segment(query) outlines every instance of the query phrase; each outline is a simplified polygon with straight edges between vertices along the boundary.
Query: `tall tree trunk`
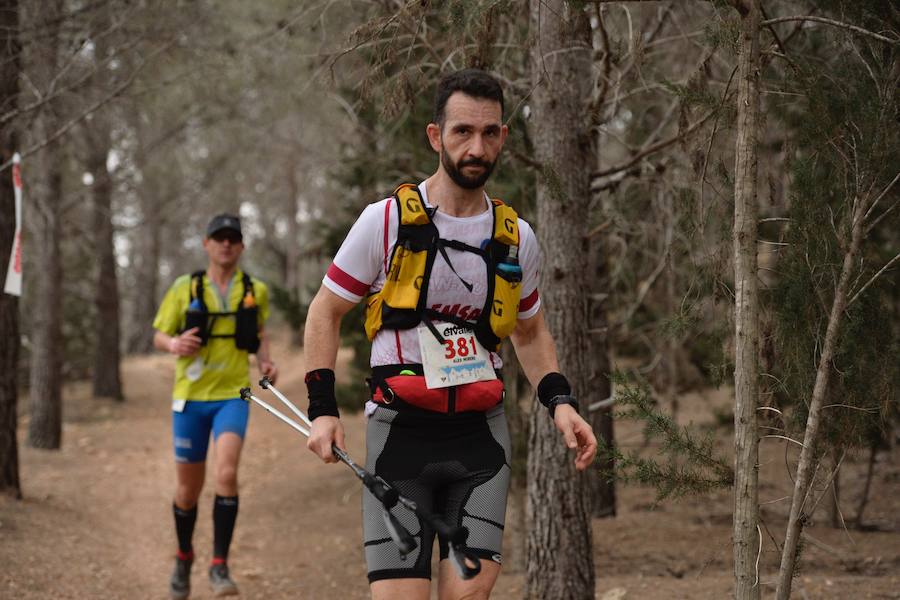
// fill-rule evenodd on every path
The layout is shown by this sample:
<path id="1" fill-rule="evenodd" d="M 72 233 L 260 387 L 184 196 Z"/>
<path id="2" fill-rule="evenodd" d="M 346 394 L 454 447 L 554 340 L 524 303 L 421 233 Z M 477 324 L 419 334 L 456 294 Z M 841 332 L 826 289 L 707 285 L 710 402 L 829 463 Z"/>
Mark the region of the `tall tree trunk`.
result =
<path id="1" fill-rule="evenodd" d="M 95 396 L 123 400 L 120 371 L 120 329 L 119 296 L 113 240 L 112 207 L 112 182 L 106 163 L 109 147 L 108 128 L 104 139 L 97 137 L 91 151 L 88 166 L 94 177 L 93 188 L 93 198 L 95 253 L 99 268 L 95 288 L 96 329 L 93 374 L 93 392 Z M 95 130 L 93 136 L 100 136 L 103 132 Z M 91 124 L 94 128 L 102 117 Z"/>
<path id="2" fill-rule="evenodd" d="M 538 238 L 544 255 L 542 298 L 549 329 L 556 338 L 561 369 L 570 379 L 576 394 L 584 394 L 595 381 L 587 331 L 589 290 L 585 277 L 589 248 L 586 214 L 590 197 L 589 174 L 594 164 L 592 138 L 583 118 L 591 80 L 591 33 L 586 14 L 577 4 L 559 0 L 532 0 L 530 5 L 531 27 L 535 40 L 531 61 L 533 81 L 537 84 L 532 98 L 535 157 L 544 166 L 537 185 Z M 527 517 L 530 524 L 525 598 L 562 600 L 594 598 L 595 581 L 590 512 L 590 496 L 585 475 L 576 471 L 571 457 L 545 410 L 532 411 L 529 436 Z"/>
<path id="3" fill-rule="evenodd" d="M 678 336 L 672 330 L 666 343 L 667 353 L 665 382 L 666 388 L 665 395 L 669 404 L 669 408 L 673 422 L 677 424 L 679 411 L 678 366 L 680 351 L 680 344 Z M 665 294 L 669 315 L 674 318 L 680 311 L 678 297 L 676 290 L 677 276 L 673 246 L 670 242 L 667 251 L 667 264 L 663 274 L 665 281 Z M 666 228 L 673 232 L 676 226 L 673 193 L 664 193 Z"/>
<path id="4" fill-rule="evenodd" d="M 830 523 L 833 528 L 842 528 L 844 525 L 840 507 L 841 490 L 840 481 L 840 462 L 841 458 L 838 448 L 833 448 L 831 452 L 831 466 L 834 472 L 833 480 L 830 486 L 831 488 L 829 514 Z"/>
<path id="5" fill-rule="evenodd" d="M 59 209 L 62 191 L 58 146 L 51 145 L 32 157 L 34 175 L 29 178 L 26 171 L 26 187 L 34 190 L 36 225 L 32 230 L 35 243 L 31 247 L 37 256 L 34 292 L 30 296 L 29 305 L 32 315 L 32 341 L 30 365 L 30 414 L 28 442 L 34 448 L 59 449 L 61 441 L 62 411 L 61 399 L 62 367 L 62 275 L 60 245 L 62 230 Z M 36 125 L 35 132 L 50 130 Z"/>
<path id="6" fill-rule="evenodd" d="M 21 498 L 19 473 L 17 434 L 17 401 L 18 359 L 20 344 L 18 306 L 18 298 L 0 291 L 0 494 Z M 17 0 L 0 0 L 0 107 L 5 111 L 14 108 L 18 100 L 19 61 L 19 9 Z M 0 173 L 0 258 L 1 280 L 5 280 L 15 226 L 14 189 L 12 182 L 12 169 Z M 12 158 L 17 140 L 12 122 L 0 127 L 0 159 L 5 163 Z"/>
<path id="7" fill-rule="evenodd" d="M 297 164 L 296 155 L 292 155 L 287 162 L 286 175 L 288 186 L 288 193 L 285 199 L 285 210 L 288 228 L 285 244 L 285 262 L 284 285 L 292 301 L 300 299 L 299 261 L 300 255 L 300 229 L 297 216 L 300 200 L 300 187 L 297 180 Z M 292 327 L 291 345 L 295 347 L 303 347 L 303 323 L 296 328 Z"/>
<path id="8" fill-rule="evenodd" d="M 588 339 L 590 346 L 589 355 L 593 360 L 593 370 L 595 377 L 587 389 L 582 392 L 583 402 L 586 411 L 592 403 L 610 398 L 612 394 L 612 387 L 610 378 L 611 362 L 609 354 L 609 340 L 607 306 L 608 279 L 607 274 L 606 244 L 599 242 L 593 242 L 589 260 L 594 264 L 589 271 L 595 273 L 593 280 L 590 309 L 591 329 L 595 332 Z M 615 469 L 615 462 L 612 452 L 601 452 L 593 468 L 596 475 L 588 478 L 593 518 L 615 517 L 617 511 L 615 481 L 612 475 Z M 600 448 L 612 448 L 614 444 L 614 426 L 612 405 L 597 410 L 591 413 L 589 420 L 597 437 Z"/>
<path id="9" fill-rule="evenodd" d="M 610 356 L 608 307 L 610 294 L 609 263 L 609 242 L 601 226 L 591 238 L 591 250 L 589 254 L 591 279 L 590 327 L 592 332 L 589 342 L 591 346 L 590 354 L 595 357 L 595 379 L 585 397 L 585 406 L 589 407 L 592 403 L 610 398 L 613 394 L 612 382 L 610 378 L 612 361 Z M 603 451 L 614 446 L 613 410 L 611 406 L 592 412 L 589 420 L 597 438 L 600 450 L 594 469 L 597 476 L 589 478 L 592 512 L 594 518 L 614 517 L 616 513 L 615 462 L 612 452 Z M 604 23 L 604 11 L 602 5 L 594 4 L 592 16 L 592 45 L 594 56 L 610 56 L 612 51 Z M 603 97 L 595 96 L 590 110 L 596 115 L 591 120 L 593 127 L 593 144 L 595 148 L 595 169 L 601 169 L 604 156 L 598 106 L 605 100 L 609 87 Z M 592 201 L 599 206 L 608 205 L 609 201 L 605 191 L 597 191 Z M 604 208 L 601 212 L 605 220 L 607 212 Z"/>
<path id="10" fill-rule="evenodd" d="M 94 220 L 94 251 L 98 266 L 98 270 L 95 288 L 95 343 L 92 379 L 94 396 L 123 400 L 120 370 L 120 304 L 114 245 L 113 210 L 112 204 L 113 184 L 106 164 L 111 147 L 110 104 L 96 113 L 86 129 L 88 144 L 87 167 L 94 177 L 92 192 Z M 94 47 L 98 68 L 96 87 L 104 91 L 113 81 L 103 63 L 108 51 L 108 43 L 102 35 Z M 109 18 L 99 18 L 95 25 L 97 32 L 108 28 Z M 110 7 L 104 7 L 100 9 L 106 17 Z"/>
<path id="11" fill-rule="evenodd" d="M 868 502 L 874 470 L 878 448 L 878 442 L 873 442 L 869 449 L 869 457 L 864 487 L 859 502 L 854 520 L 854 525 L 856 529 L 863 529 L 863 513 Z"/>
<path id="12" fill-rule="evenodd" d="M 129 333 L 128 352 L 147 354 L 153 351 L 153 333 L 152 323 L 157 306 L 157 296 L 163 220 L 161 199 L 153 186 L 146 155 L 143 149 L 146 138 L 140 108 L 134 103 L 131 118 L 137 139 L 135 161 L 141 176 L 137 189 L 139 208 L 142 218 L 133 238 L 135 263 L 135 288 L 138 292 L 133 299 L 134 304 L 132 321 L 133 328 Z"/>
<path id="13" fill-rule="evenodd" d="M 759 94 L 760 59 L 759 44 L 760 10 L 757 0 L 739 0 L 737 6 L 741 16 L 741 26 L 738 83 L 738 113 L 735 174 L 735 208 L 733 233 L 735 280 L 735 478 L 733 526 L 733 544 L 735 595 L 736 600 L 758 600 L 760 596 L 759 578 L 757 569 L 759 505 L 758 500 L 758 441 L 757 411 L 759 388 L 759 298 L 757 278 L 757 205 Z"/>
<path id="14" fill-rule="evenodd" d="M 30 169 L 25 170 L 26 187 L 32 190 L 31 231 L 33 243 L 30 248 L 36 255 L 35 267 L 36 273 L 34 293 L 29 294 L 29 310 L 32 315 L 32 347 L 30 363 L 30 415 L 28 443 L 35 448 L 58 449 L 61 441 L 62 410 L 61 399 L 62 332 L 61 323 L 62 272 L 60 251 L 62 175 L 60 145 L 52 143 L 33 156 Z M 28 62 L 26 68 L 30 79 L 42 94 L 48 90 L 58 68 L 59 26 L 63 3 L 59 0 L 29 7 L 27 22 L 46 34 L 40 43 L 32 43 L 26 53 Z M 56 128 L 58 105 L 51 101 L 41 107 L 29 134 L 32 143 L 45 141 Z"/>
<path id="15" fill-rule="evenodd" d="M 847 302 L 847 294 L 855 267 L 855 262 L 860 252 L 865 230 L 864 218 L 871 198 L 867 195 L 855 200 L 851 218 L 851 240 L 844 257 L 842 268 L 836 289 L 818 364 L 812 397 L 810 401 L 804 439 L 796 474 L 791 507 L 782 554 L 776 594 L 776 600 L 786 600 L 790 597 L 798 544 L 805 515 L 803 511 L 808 495 L 810 484 L 818 462 L 815 452 L 822 411 L 823 401 L 827 394 L 832 368 L 831 364 L 837 344 L 839 330 Z"/>

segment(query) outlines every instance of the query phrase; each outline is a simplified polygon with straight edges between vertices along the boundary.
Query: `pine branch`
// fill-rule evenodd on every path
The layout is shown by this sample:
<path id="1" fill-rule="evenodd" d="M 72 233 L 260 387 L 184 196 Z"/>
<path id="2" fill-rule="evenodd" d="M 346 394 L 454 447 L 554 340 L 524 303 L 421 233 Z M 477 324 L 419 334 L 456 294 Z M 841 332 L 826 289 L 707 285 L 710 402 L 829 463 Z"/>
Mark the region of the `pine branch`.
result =
<path id="1" fill-rule="evenodd" d="M 848 301 L 847 305 L 848 309 L 868 287 L 880 277 L 883 273 L 900 260 L 900 252 L 886 264 L 865 284 L 862 287 L 859 291 L 855 293 L 853 297 Z"/>
<path id="2" fill-rule="evenodd" d="M 719 111 L 715 110 L 710 112 L 680 133 L 668 139 L 652 145 L 640 152 L 624 163 L 616 166 L 601 170 L 592 172 L 590 177 L 594 180 L 626 170 L 632 167 L 645 157 L 664 149 L 680 141 L 692 133 Z"/>
<path id="3" fill-rule="evenodd" d="M 20 153 L 23 159 L 31 155 L 54 142 L 93 113 L 122 94 L 136 79 L 141 70 L 154 58 L 176 43 L 175 39 L 161 46 L 135 68 L 127 79 L 119 85 L 106 96 L 89 107 L 79 115 L 66 123 L 44 140 L 31 147 L 24 150 Z M 0 166 L 0 172 L 5 171 L 13 164 L 11 159 Z"/>
<path id="4" fill-rule="evenodd" d="M 661 449 L 654 458 L 645 458 L 634 452 L 626 454 L 615 447 L 603 447 L 600 452 L 613 459 L 616 473 L 604 472 L 608 476 L 613 476 L 625 482 L 634 482 L 655 488 L 657 493 L 656 501 L 690 495 L 705 494 L 716 489 L 731 486 L 735 474 L 726 459 L 716 455 L 712 434 L 698 439 L 695 432 L 675 424 L 671 417 L 659 411 L 646 388 L 627 383 L 621 374 L 613 374 L 616 387 L 616 403 L 629 407 L 617 418 L 628 418 L 645 423 L 647 437 L 660 440 Z"/>
<path id="5" fill-rule="evenodd" d="M 803 16 L 794 16 L 780 17 L 766 20 L 761 22 L 761 26 L 769 26 L 779 23 L 797 21 L 809 21 L 822 23 L 849 30 L 872 38 L 887 43 L 895 45 L 900 43 L 900 39 L 895 38 L 893 39 L 857 26 L 827 18 L 809 15 Z"/>

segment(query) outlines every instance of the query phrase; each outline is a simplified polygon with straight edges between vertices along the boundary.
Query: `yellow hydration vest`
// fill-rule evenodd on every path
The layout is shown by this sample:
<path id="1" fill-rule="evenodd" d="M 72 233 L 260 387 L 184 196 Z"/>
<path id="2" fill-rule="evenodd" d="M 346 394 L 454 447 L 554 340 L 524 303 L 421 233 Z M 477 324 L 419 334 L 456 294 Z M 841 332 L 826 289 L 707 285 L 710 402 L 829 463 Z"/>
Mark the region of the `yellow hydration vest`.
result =
<path id="1" fill-rule="evenodd" d="M 491 200 L 494 220 L 493 235 L 485 248 L 477 248 L 459 241 L 441 239 L 432 219 L 434 209 L 427 209 L 416 184 L 402 184 L 393 193 L 399 217 L 398 237 L 391 256 L 384 287 L 367 298 L 365 328 L 369 341 L 382 329 L 411 329 L 423 322 L 441 339 L 431 321 L 444 321 L 472 329 L 479 342 L 488 350 L 497 350 L 502 340 L 510 335 L 516 326 L 522 281 L 522 270 L 518 263 L 519 232 L 517 211 L 499 200 Z M 447 259 L 446 247 L 480 254 L 486 260 L 488 283 L 485 304 L 477 319 L 470 321 L 427 308 L 427 289 L 435 258 L 439 252 Z"/>

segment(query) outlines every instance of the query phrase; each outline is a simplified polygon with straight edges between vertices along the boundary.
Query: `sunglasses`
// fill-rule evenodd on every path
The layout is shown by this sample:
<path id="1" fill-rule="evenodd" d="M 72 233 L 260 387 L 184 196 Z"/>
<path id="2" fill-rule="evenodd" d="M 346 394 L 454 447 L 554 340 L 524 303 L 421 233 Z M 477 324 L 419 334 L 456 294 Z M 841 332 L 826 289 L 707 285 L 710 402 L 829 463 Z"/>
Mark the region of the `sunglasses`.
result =
<path id="1" fill-rule="evenodd" d="M 242 235 L 236 232 L 227 230 L 223 230 L 215 233 L 209 237 L 214 241 L 220 243 L 228 241 L 232 244 L 237 244 L 242 243 Z"/>

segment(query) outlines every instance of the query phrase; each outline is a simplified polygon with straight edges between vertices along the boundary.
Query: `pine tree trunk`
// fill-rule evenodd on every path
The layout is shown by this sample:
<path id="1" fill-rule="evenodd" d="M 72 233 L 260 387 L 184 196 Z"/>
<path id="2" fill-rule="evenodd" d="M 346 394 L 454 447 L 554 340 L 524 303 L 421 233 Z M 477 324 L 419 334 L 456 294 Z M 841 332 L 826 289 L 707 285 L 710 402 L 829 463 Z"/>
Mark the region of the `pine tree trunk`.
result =
<path id="1" fill-rule="evenodd" d="M 735 487 L 733 523 L 733 544 L 735 595 L 736 600 L 758 600 L 760 596 L 759 579 L 757 568 L 759 507 L 758 502 L 758 442 L 757 411 L 759 388 L 759 298 L 757 278 L 757 185 L 760 57 L 759 48 L 759 32 L 760 12 L 758 0 L 745 0 L 739 4 L 741 26 L 738 83 L 738 118 L 736 147 L 734 237 L 735 291 Z"/>
<path id="2" fill-rule="evenodd" d="M 18 308 L 18 298 L 0 291 L 0 494 L 21 498 L 19 474 L 17 432 L 17 401 L 18 358 L 20 345 Z M 18 95 L 19 63 L 19 9 L 17 0 L 0 0 L 0 106 L 14 107 Z M 12 169 L 0 173 L 0 257 L 0 280 L 5 281 L 15 227 L 14 189 L 12 183 Z M 10 123 L 0 128 L 0 159 L 5 163 L 11 159 L 17 143 L 14 127 Z"/>
<path id="3" fill-rule="evenodd" d="M 95 113 L 87 128 L 88 148 L 87 167 L 93 175 L 94 248 L 98 269 L 95 291 L 95 339 L 94 360 L 92 376 L 94 396 L 123 400 L 120 370 L 121 355 L 120 346 L 120 304 L 114 244 L 113 209 L 112 201 L 113 183 L 107 167 L 107 160 L 111 147 L 110 104 Z M 94 50 L 99 69 L 95 78 L 97 88 L 104 90 L 114 83 L 108 69 L 101 65 L 108 55 L 109 47 L 108 36 L 99 35 Z M 95 31 L 103 32 L 109 25 L 109 6 L 100 8 L 100 18 L 94 23 Z"/>
<path id="4" fill-rule="evenodd" d="M 135 287 L 138 292 L 134 299 L 133 328 L 129 342 L 129 352 L 146 354 L 153 352 L 153 331 L 152 324 L 157 306 L 158 274 L 161 249 L 162 221 L 161 208 L 154 193 L 142 182 L 139 188 L 139 201 L 143 217 L 134 243 L 138 250 L 136 264 L 136 276 Z"/>
<path id="5" fill-rule="evenodd" d="M 62 367 L 62 276 L 60 242 L 62 231 L 59 212 L 62 189 L 59 152 L 52 144 L 34 156 L 31 162 L 33 171 L 25 171 L 26 188 L 33 190 L 37 227 L 32 228 L 33 238 L 38 243 L 30 246 L 36 255 L 34 289 L 27 297 L 32 318 L 32 341 L 30 365 L 30 416 L 28 436 L 29 445 L 36 448 L 59 449 L 61 441 L 62 411 L 61 399 Z M 35 131 L 48 131 L 40 127 L 35 127 Z M 32 172 L 34 176 L 28 177 L 27 172 Z"/>
<path id="6" fill-rule="evenodd" d="M 840 481 L 840 458 L 838 448 L 833 448 L 831 454 L 831 465 L 834 471 L 834 476 L 831 485 L 831 498 L 829 515 L 830 523 L 833 528 L 840 528 L 844 525 L 840 507 L 841 490 Z"/>
<path id="7" fill-rule="evenodd" d="M 537 183 L 538 235 L 544 258 L 541 293 L 548 326 L 556 341 L 561 370 L 569 377 L 576 394 L 587 392 L 594 379 L 587 332 L 589 288 L 584 274 L 588 266 L 587 207 L 590 198 L 589 173 L 594 163 L 591 136 L 585 125 L 584 112 L 591 79 L 591 31 L 583 9 L 562 0 L 531 0 L 531 30 L 536 41 L 531 60 L 533 81 L 537 84 L 532 99 L 535 158 L 544 166 Z M 575 471 L 572 459 L 545 410 L 537 409 L 531 414 L 529 435 L 527 519 L 530 524 L 527 541 L 528 557 L 525 598 L 537 600 L 570 600 L 594 598 L 595 581 L 590 512 L 590 496 L 586 476 Z"/>
<path id="8" fill-rule="evenodd" d="M 610 378 L 611 362 L 609 354 L 608 320 L 605 300 L 597 300 L 605 295 L 607 283 L 605 244 L 594 243 L 590 252 L 591 262 L 595 263 L 590 272 L 595 273 L 592 289 L 590 310 L 591 316 L 591 327 L 596 333 L 590 335 L 588 339 L 590 346 L 589 355 L 593 360 L 593 370 L 595 377 L 588 389 L 581 393 L 585 409 L 595 402 L 604 400 L 612 396 L 612 387 Z M 596 518 L 614 517 L 617 510 L 615 480 L 610 475 L 615 471 L 615 461 L 611 452 L 601 452 L 592 469 L 594 475 L 588 478 L 591 500 L 592 516 Z M 600 448 L 611 448 L 614 444 L 614 431 L 613 406 L 591 412 L 589 420 L 592 426 Z"/>
<path id="9" fill-rule="evenodd" d="M 61 404 L 62 322 L 62 275 L 60 245 L 61 227 L 62 162 L 58 144 L 50 144 L 32 157 L 29 169 L 23 170 L 26 188 L 31 190 L 32 210 L 24 212 L 31 225 L 29 240 L 33 242 L 27 249 L 36 255 L 34 290 L 27 295 L 29 311 L 32 315 L 32 345 L 30 363 L 30 414 L 28 444 L 37 448 L 58 449 L 61 442 L 62 409 Z M 59 0 L 29 7 L 27 22 L 46 31 L 43 41 L 28 48 L 26 70 L 30 79 L 39 90 L 46 90 L 58 71 L 59 26 L 63 3 Z M 56 128 L 57 103 L 49 102 L 40 109 L 29 132 L 31 143 L 44 142 Z"/>
<path id="10" fill-rule="evenodd" d="M 863 529 L 863 513 L 868 502 L 874 470 L 878 448 L 878 443 L 872 443 L 869 449 L 869 457 L 865 482 L 862 494 L 860 498 L 856 513 L 854 520 L 854 525 L 856 529 Z"/>
<path id="11" fill-rule="evenodd" d="M 133 235 L 135 274 L 135 288 L 137 292 L 133 299 L 132 329 L 129 333 L 128 351 L 132 353 L 145 354 L 153 352 L 153 332 L 152 324 L 157 306 L 158 276 L 163 222 L 162 213 L 162 199 L 151 184 L 153 179 L 147 171 L 147 158 L 143 149 L 145 141 L 144 126 L 139 107 L 133 105 L 131 119 L 138 141 L 135 153 L 135 160 L 138 170 L 142 176 L 137 188 L 138 202 L 141 215 L 141 222 Z"/>
<path id="12" fill-rule="evenodd" d="M 597 459 L 591 468 L 593 472 L 589 477 L 589 482 L 591 499 L 592 517 L 601 518 L 615 517 L 617 513 L 617 507 L 615 481 L 610 475 L 600 475 L 614 473 L 615 463 L 612 453 L 606 453 L 606 457 Z M 614 440 L 614 430 L 613 407 L 605 407 L 592 413 L 590 421 L 600 446 L 612 447 Z M 611 387 L 608 383 L 597 387 L 606 390 L 606 394 L 601 400 L 609 396 Z"/>
<path id="13" fill-rule="evenodd" d="M 822 413 L 823 400 L 827 396 L 830 376 L 832 368 L 831 364 L 837 344 L 839 331 L 847 301 L 847 295 L 851 278 L 855 270 L 855 262 L 860 252 L 864 234 L 864 216 L 868 208 L 868 196 L 856 199 L 852 213 L 850 244 L 846 251 L 829 318 L 817 370 L 812 397 L 810 401 L 804 439 L 796 474 L 791 507 L 783 549 L 776 593 L 777 600 L 789 600 L 791 593 L 791 587 L 795 567 L 797 544 L 802 533 L 801 526 L 805 518 L 804 509 L 811 481 L 817 465 L 815 450 Z"/>
<path id="14" fill-rule="evenodd" d="M 91 149 L 92 155 L 88 167 L 94 176 L 93 195 L 95 253 L 99 268 L 95 291 L 96 326 L 95 337 L 96 341 L 93 370 L 93 396 L 123 400 L 120 371 L 120 351 L 119 296 L 113 240 L 112 207 L 112 182 L 106 166 L 106 161 L 109 148 L 109 135 L 101 137 L 101 132 L 94 130 L 97 144 Z"/>
<path id="15" fill-rule="evenodd" d="M 285 287 L 292 300 L 298 300 L 300 296 L 299 266 L 300 248 L 300 231 L 297 214 L 299 209 L 300 195 L 300 188 L 298 184 L 296 171 L 297 163 L 296 159 L 292 158 L 287 163 L 287 169 L 286 176 L 288 184 L 288 195 L 285 199 L 285 207 L 288 230 L 285 242 L 285 270 L 284 277 Z M 303 323 L 296 328 L 292 328 L 291 345 L 295 347 L 303 347 Z"/>

